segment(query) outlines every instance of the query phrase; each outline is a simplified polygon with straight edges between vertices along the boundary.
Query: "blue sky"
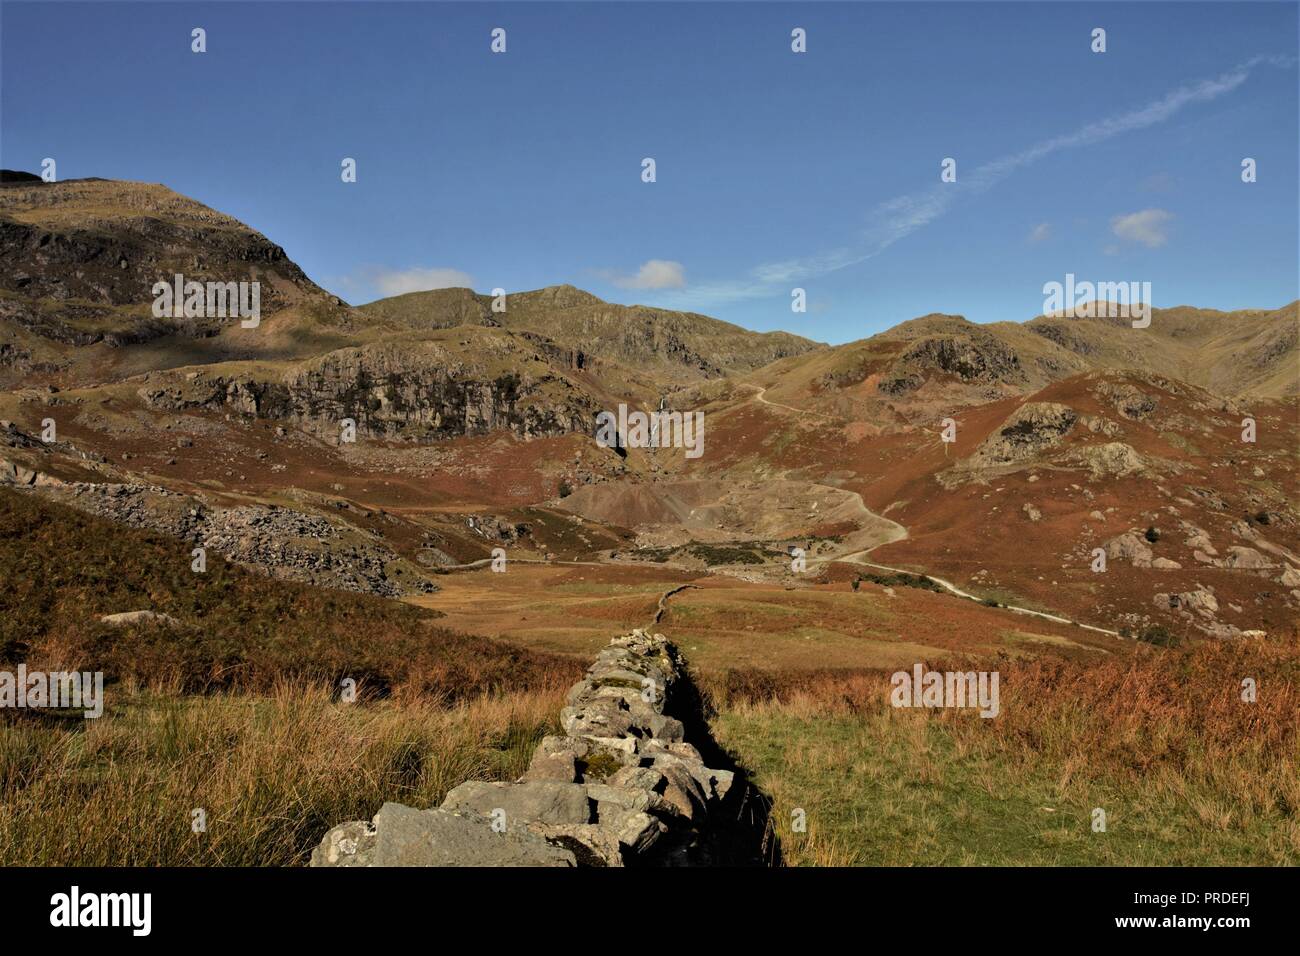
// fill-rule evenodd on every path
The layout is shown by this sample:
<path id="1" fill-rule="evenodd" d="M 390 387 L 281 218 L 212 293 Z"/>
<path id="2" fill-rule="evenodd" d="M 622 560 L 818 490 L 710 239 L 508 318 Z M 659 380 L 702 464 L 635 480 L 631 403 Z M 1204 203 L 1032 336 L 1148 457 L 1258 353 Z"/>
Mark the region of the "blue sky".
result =
<path id="1" fill-rule="evenodd" d="M 1273 308 L 1298 298 L 1297 5 L 1289 3 L 381 4 L 3 3 L 0 164 L 37 172 L 44 156 L 56 157 L 60 179 L 93 176 L 160 182 L 247 222 L 279 244 L 319 283 L 356 304 L 396 291 L 449 283 L 519 291 L 568 281 L 609 300 L 695 310 L 760 330 L 783 328 L 833 343 L 860 338 L 920 314 L 951 311 L 980 322 L 1028 319 L 1043 309 L 1042 285 L 1072 272 L 1082 281 L 1151 281 L 1156 307 Z M 489 52 L 491 28 L 507 29 L 507 53 Z M 791 313 L 791 288 L 807 289 L 808 313 Z M 791 28 L 806 28 L 808 53 L 791 53 Z M 1242 157 L 1258 161 L 1258 183 L 1241 183 Z M 208 52 L 190 52 L 192 27 L 206 28 Z M 358 182 L 340 182 L 342 158 L 357 159 Z M 939 182 L 943 158 L 957 159 L 957 183 Z M 1090 52 L 1092 28 L 1107 29 L 1107 53 Z M 642 158 L 656 159 L 657 182 L 641 182 Z"/>

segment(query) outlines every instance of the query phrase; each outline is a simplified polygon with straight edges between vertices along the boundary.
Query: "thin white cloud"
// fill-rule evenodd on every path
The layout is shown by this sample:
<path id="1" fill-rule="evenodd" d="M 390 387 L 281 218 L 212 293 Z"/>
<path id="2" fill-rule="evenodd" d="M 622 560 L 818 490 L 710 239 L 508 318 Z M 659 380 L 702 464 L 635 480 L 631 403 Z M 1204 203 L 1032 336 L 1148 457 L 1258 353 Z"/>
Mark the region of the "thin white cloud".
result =
<path id="1" fill-rule="evenodd" d="M 751 269 L 747 276 L 732 280 L 693 284 L 689 289 L 665 297 L 665 304 L 686 308 L 775 295 L 796 282 L 816 278 L 877 256 L 895 243 L 943 216 L 961 198 L 982 194 L 1018 170 L 1059 152 L 1093 145 L 1164 122 L 1190 105 L 1212 101 L 1238 89 L 1257 66 L 1293 67 L 1297 61 L 1293 57 L 1259 56 L 1211 78 L 1186 84 L 1141 107 L 1103 119 L 1089 122 L 1071 131 L 1040 141 L 1022 150 L 980 165 L 950 184 L 936 183 L 927 189 L 882 202 L 868 215 L 868 225 L 852 243 L 811 256 L 763 264 Z"/>
<path id="2" fill-rule="evenodd" d="M 1157 248 L 1165 244 L 1168 238 L 1165 225 L 1173 218 L 1172 213 L 1161 209 L 1152 208 L 1129 214 L 1116 216 L 1111 221 L 1111 228 L 1114 236 L 1127 241 L 1136 242 L 1151 248 Z"/>
<path id="3" fill-rule="evenodd" d="M 1043 242 L 1050 238 L 1052 232 L 1050 223 L 1045 222 L 1036 225 L 1029 234 L 1028 241 L 1035 244 Z"/>
<path id="4" fill-rule="evenodd" d="M 1171 192 L 1176 186 L 1176 180 L 1170 173 L 1161 171 L 1146 178 L 1139 184 L 1141 189 L 1151 192 Z"/>
<path id="5" fill-rule="evenodd" d="M 471 276 L 459 270 L 448 268 L 413 268 L 404 270 L 378 269 L 366 278 L 385 297 L 400 295 L 413 292 L 447 288 L 473 288 L 473 280 Z"/>
<path id="6" fill-rule="evenodd" d="M 606 277 L 618 287 L 628 289 L 682 289 L 686 284 L 683 265 L 679 262 L 659 259 L 651 259 L 641 265 L 637 272 L 631 275 L 622 275 L 605 273 Z"/>

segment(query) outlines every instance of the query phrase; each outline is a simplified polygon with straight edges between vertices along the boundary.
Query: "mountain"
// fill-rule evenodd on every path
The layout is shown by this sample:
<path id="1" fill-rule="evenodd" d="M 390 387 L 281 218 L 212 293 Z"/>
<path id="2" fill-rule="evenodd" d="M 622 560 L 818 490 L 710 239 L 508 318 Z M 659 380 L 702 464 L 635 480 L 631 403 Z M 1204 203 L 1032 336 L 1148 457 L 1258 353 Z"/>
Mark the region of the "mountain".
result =
<path id="1" fill-rule="evenodd" d="M 1038 316 L 1023 327 L 1084 359 L 1091 368 L 1131 369 L 1151 372 L 1205 387 L 1219 394 L 1270 397 L 1300 393 L 1300 347 L 1300 300 L 1275 310 L 1245 310 L 1226 312 L 1182 306 L 1166 309 L 1152 309 L 1150 328 L 1135 331 L 1127 318 L 1070 318 Z"/>
<path id="2" fill-rule="evenodd" d="M 418 292 L 379 300 L 360 307 L 364 313 L 418 329 L 449 327 L 464 324 L 479 324 L 538 333 L 558 343 L 645 370 L 667 381 L 687 382 L 753 370 L 787 356 L 803 355 L 826 347 L 787 332 L 758 333 L 699 314 L 609 303 L 572 286 L 563 285 L 505 296 L 505 311 L 492 311 L 493 297 L 458 288 Z"/>
<path id="3" fill-rule="evenodd" d="M 351 308 L 313 283 L 277 244 L 236 220 L 157 184 L 86 179 L 52 183 L 23 180 L 0 182 L 0 383 L 103 381 L 154 369 L 234 359 L 276 358 L 314 354 L 373 333 L 355 322 Z M 154 317 L 154 284 L 179 274 L 198 282 L 259 282 L 262 325 L 254 331 L 224 319 Z"/>
<path id="4" fill-rule="evenodd" d="M 1150 328 L 1134 329 L 1128 318 L 1070 318 L 1039 316 L 1027 322 L 972 323 L 958 315 L 934 314 L 911 320 L 869 338 L 781 360 L 751 375 L 749 380 L 768 389 L 768 398 L 826 413 L 856 417 L 883 428 L 931 419 L 950 410 L 1029 393 L 1085 372 L 1132 372 L 1201 386 L 1216 394 L 1245 400 L 1300 395 L 1300 301 L 1278 309 L 1223 312 L 1182 307 L 1152 310 Z"/>
<path id="5" fill-rule="evenodd" d="M 1044 317 L 979 326 L 958 315 L 928 314 L 863 340 L 830 347 L 784 333 L 756 333 L 700 315 L 609 303 L 569 285 L 507 295 L 505 312 L 468 288 L 412 293 L 353 308 L 313 283 L 278 245 L 244 224 L 158 185 L 86 180 L 49 184 L 5 176 L 0 190 L 0 481 L 130 525 L 157 530 L 290 580 L 421 600 L 455 587 L 445 573 L 489 559 L 496 547 L 541 566 L 557 558 L 619 581 L 697 574 L 793 588 L 832 586 L 870 559 L 910 574 L 942 574 L 954 591 L 1067 616 L 1108 629 L 1171 626 L 1220 637 L 1283 626 L 1300 604 L 1300 515 L 1296 514 L 1297 303 L 1273 310 L 1153 309 L 1150 328 L 1133 329 L 1128 319 Z M 623 404 L 642 407 L 705 413 L 708 427 L 698 459 L 673 448 L 607 448 L 593 441 L 596 414 Z M 178 271 L 195 280 L 262 282 L 262 322 L 254 329 L 229 318 L 152 316 L 152 285 Z M 798 542 L 818 571 L 794 578 L 782 556 Z M 1088 566 L 1098 548 L 1116 565 L 1105 578 Z M 1245 416 L 1257 420 L 1258 441 L 1240 439 Z M 945 418 L 955 424 L 955 442 L 939 439 Z M 57 439 L 41 439 L 45 419 L 57 424 Z"/>

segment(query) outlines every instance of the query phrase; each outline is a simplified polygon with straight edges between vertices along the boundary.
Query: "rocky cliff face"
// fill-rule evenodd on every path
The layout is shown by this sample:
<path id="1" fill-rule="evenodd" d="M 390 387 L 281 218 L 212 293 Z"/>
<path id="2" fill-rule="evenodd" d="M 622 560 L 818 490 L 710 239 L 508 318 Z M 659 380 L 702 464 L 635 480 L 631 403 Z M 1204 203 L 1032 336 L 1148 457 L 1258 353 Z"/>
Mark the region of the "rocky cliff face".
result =
<path id="1" fill-rule="evenodd" d="M 466 350 L 436 342 L 414 341 L 341 349 L 293 366 L 278 377 L 254 370 L 230 372 L 224 367 L 149 376 L 137 392 L 147 405 L 160 410 L 223 409 L 254 417 L 278 419 L 299 424 L 327 440 L 338 440 L 343 419 L 355 421 L 358 437 L 431 441 L 507 429 L 524 439 L 590 431 L 601 406 L 591 394 L 550 365 L 544 352 L 528 349 L 504 333 L 487 333 L 488 337 L 477 336 Z M 558 358 L 578 359 L 557 353 Z"/>
<path id="2" fill-rule="evenodd" d="M 767 825 L 767 802 L 733 770 L 707 767 L 700 749 L 717 752 L 702 726 L 699 701 L 677 649 L 661 636 L 634 630 L 603 649 L 583 680 L 571 689 L 560 720 L 566 734 L 543 739 L 525 776 L 512 783 L 470 781 L 450 790 L 441 807 L 421 810 L 386 802 L 371 822 L 353 821 L 329 830 L 312 856 L 311 866 L 580 866 L 754 864 L 775 860 L 776 847 Z"/>
<path id="3" fill-rule="evenodd" d="M 589 431 L 600 406 L 567 379 L 553 373 L 542 361 L 499 370 L 430 342 L 407 347 L 389 345 L 337 351 L 287 373 L 284 383 L 292 418 L 336 430 L 339 419 L 350 416 L 366 434 L 386 438 L 409 437 L 432 439 L 484 434 L 503 427 L 524 438 Z"/>

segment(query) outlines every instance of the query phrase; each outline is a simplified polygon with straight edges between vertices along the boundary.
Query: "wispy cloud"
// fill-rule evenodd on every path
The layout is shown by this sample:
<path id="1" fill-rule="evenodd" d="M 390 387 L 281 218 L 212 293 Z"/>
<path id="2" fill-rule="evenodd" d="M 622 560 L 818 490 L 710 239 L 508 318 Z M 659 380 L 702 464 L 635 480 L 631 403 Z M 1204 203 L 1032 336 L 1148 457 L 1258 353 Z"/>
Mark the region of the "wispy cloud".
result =
<path id="1" fill-rule="evenodd" d="M 1052 231 L 1050 223 L 1044 222 L 1033 227 L 1028 237 L 1028 242 L 1035 244 L 1043 242 L 1049 239 Z"/>
<path id="2" fill-rule="evenodd" d="M 628 275 L 607 271 L 598 273 L 620 288 L 631 289 L 678 289 L 684 287 L 686 283 L 683 265 L 679 262 L 669 260 L 651 259 L 641 265 L 636 273 Z"/>
<path id="3" fill-rule="evenodd" d="M 363 265 L 346 274 L 322 277 L 322 285 L 351 302 L 365 302 L 373 299 L 444 288 L 474 288 L 474 277 L 460 270 L 439 267 L 399 269 L 375 265 Z"/>
<path id="4" fill-rule="evenodd" d="M 700 307 L 776 294 L 798 282 L 813 279 L 869 259 L 946 214 L 959 200 L 984 194 L 1012 174 L 1057 153 L 1093 145 L 1162 123 L 1191 105 L 1208 102 L 1235 91 L 1246 82 L 1252 70 L 1260 66 L 1294 67 L 1295 58 L 1261 55 L 1211 78 L 1187 83 L 1138 108 L 1084 124 L 1071 131 L 1039 141 L 1019 151 L 987 162 L 960 176 L 958 183 L 936 183 L 927 189 L 893 198 L 876 206 L 868 216 L 868 225 L 857 237 L 842 246 L 809 256 L 758 265 L 737 279 L 697 284 L 666 297 L 677 307 Z"/>
<path id="5" fill-rule="evenodd" d="M 366 278 L 384 297 L 399 295 L 413 292 L 447 288 L 473 288 L 473 278 L 466 273 L 452 268 L 412 268 L 404 270 L 376 269 Z"/>
<path id="6" fill-rule="evenodd" d="M 1127 241 L 1136 242 L 1151 248 L 1157 248 L 1165 244 L 1167 240 L 1166 224 L 1173 218 L 1173 214 L 1165 210 L 1152 208 L 1125 215 L 1115 216 L 1110 223 L 1114 236 Z"/>

